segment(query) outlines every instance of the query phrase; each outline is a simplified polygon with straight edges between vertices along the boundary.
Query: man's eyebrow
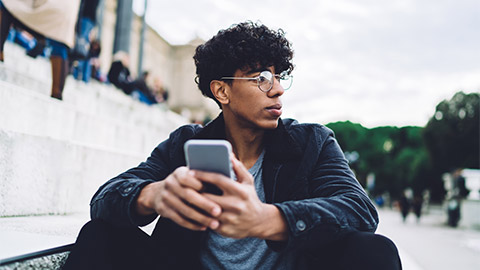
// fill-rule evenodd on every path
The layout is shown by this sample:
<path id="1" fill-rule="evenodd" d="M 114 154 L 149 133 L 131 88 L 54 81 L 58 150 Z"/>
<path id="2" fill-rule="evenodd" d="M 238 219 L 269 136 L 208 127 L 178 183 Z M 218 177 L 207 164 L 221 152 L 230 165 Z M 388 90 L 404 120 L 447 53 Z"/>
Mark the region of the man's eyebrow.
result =
<path id="1" fill-rule="evenodd" d="M 246 75 L 249 75 L 255 73 L 261 72 L 269 69 L 265 67 L 256 67 L 258 68 L 253 68 L 246 73 Z"/>

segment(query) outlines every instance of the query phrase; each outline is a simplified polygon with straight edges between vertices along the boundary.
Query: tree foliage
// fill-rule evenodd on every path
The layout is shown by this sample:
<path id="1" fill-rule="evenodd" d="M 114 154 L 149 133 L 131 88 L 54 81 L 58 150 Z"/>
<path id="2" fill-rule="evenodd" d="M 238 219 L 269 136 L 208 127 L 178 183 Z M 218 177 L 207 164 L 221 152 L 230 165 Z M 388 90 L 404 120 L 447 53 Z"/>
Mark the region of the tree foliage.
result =
<path id="1" fill-rule="evenodd" d="M 355 172 L 360 182 L 365 186 L 368 174 L 373 173 L 375 176 L 375 186 L 372 195 L 380 194 L 386 191 L 395 196 L 401 193 L 402 190 L 408 186 L 420 191 L 425 188 L 424 181 L 420 178 L 423 172 L 424 168 L 428 168 L 428 156 L 422 140 L 420 127 L 404 127 L 400 128 L 388 126 L 368 129 L 358 124 L 347 122 L 337 122 L 326 125 L 335 132 L 337 139 L 348 159 L 349 155 L 354 152 L 358 153 L 358 159 L 354 160 L 350 160 L 350 165 Z"/>
<path id="2" fill-rule="evenodd" d="M 425 127 L 423 132 L 423 136 L 428 152 L 430 161 L 432 165 L 428 184 L 434 195 L 443 192 L 443 184 L 441 178 L 442 174 L 446 172 L 450 172 L 458 168 L 480 168 L 480 164 L 479 160 L 480 154 L 479 144 L 480 138 L 480 95 L 477 93 L 466 94 L 462 92 L 458 92 L 449 100 L 444 100 L 437 105 L 435 112 Z"/>
<path id="3" fill-rule="evenodd" d="M 367 177 L 372 172 L 375 176 L 375 187 L 371 192 L 375 195 L 388 191 L 394 198 L 400 195 L 405 188 L 410 187 L 417 194 L 428 188 L 434 200 L 442 200 L 444 193 L 441 175 L 456 168 L 479 168 L 479 122 L 480 99 L 478 93 L 466 94 L 459 91 L 448 101 L 444 100 L 437 105 L 435 113 L 427 124 L 425 128 L 411 126 L 398 128 L 390 126 L 368 129 L 359 124 L 347 121 L 327 124 L 335 133 L 336 137 L 360 182 L 365 186 Z"/>
<path id="4" fill-rule="evenodd" d="M 434 167 L 441 173 L 450 171 L 459 168 L 479 168 L 480 164 L 479 159 L 479 134 L 480 130 L 479 126 L 480 120 L 480 95 L 477 93 L 466 94 L 462 92 L 457 92 L 452 99 L 443 101 L 438 104 L 434 115 L 429 121 L 426 126 L 423 135 Z"/>

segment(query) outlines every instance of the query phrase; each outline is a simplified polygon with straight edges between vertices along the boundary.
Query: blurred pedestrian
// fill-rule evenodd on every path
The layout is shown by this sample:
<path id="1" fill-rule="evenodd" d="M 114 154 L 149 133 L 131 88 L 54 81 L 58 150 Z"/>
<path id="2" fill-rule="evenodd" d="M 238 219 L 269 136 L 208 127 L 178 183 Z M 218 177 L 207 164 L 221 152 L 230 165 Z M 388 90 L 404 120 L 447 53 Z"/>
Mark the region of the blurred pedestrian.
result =
<path id="1" fill-rule="evenodd" d="M 91 41 L 90 48 L 89 57 L 90 55 L 89 63 L 91 70 L 90 72 L 91 78 L 95 79 L 101 82 L 105 82 L 106 80 L 105 75 L 101 73 L 100 66 L 100 61 L 99 57 L 101 52 L 101 45 L 99 39 L 95 39 Z"/>
<path id="2" fill-rule="evenodd" d="M 421 222 L 420 221 L 421 215 L 422 213 L 423 199 L 421 195 L 417 194 L 418 195 L 415 195 L 413 200 L 412 203 L 412 208 L 414 213 L 416 217 L 417 223 Z"/>
<path id="3" fill-rule="evenodd" d="M 86 50 L 86 55 L 79 56 L 80 58 L 76 60 L 76 64 L 74 67 L 73 73 L 74 77 L 78 80 L 83 80 L 86 84 L 90 81 L 92 70 L 90 60 L 93 57 L 97 57 L 100 52 L 98 46 L 92 50 L 92 41 L 96 39 L 96 32 L 94 29 L 96 22 L 96 13 L 99 0 L 82 0 L 79 15 L 79 19 L 77 23 L 77 42 L 80 42 L 89 49 Z"/>
<path id="4" fill-rule="evenodd" d="M 374 200 L 377 205 L 379 208 L 383 208 L 383 207 L 385 203 L 385 201 L 382 195 L 377 195 L 379 196 L 376 196 Z"/>
<path id="5" fill-rule="evenodd" d="M 406 194 L 405 195 L 405 191 L 400 198 L 399 201 L 399 206 L 402 217 L 403 222 L 405 223 L 409 212 L 410 210 L 410 201 Z"/>
<path id="6" fill-rule="evenodd" d="M 98 72 L 100 72 L 99 67 L 99 57 L 101 50 L 100 42 L 96 39 L 92 37 L 92 41 L 90 43 L 89 51 L 85 59 L 79 59 L 74 61 L 73 66 L 72 74 L 76 80 L 81 80 L 88 83 L 92 77 L 100 81 Z M 96 31 L 91 31 L 94 32 Z"/>
<path id="7" fill-rule="evenodd" d="M 462 174 L 463 170 L 464 169 L 458 168 L 451 173 L 452 177 L 452 181 L 453 181 L 451 189 L 449 193 L 449 198 L 447 198 L 447 210 L 448 218 L 447 222 L 449 226 L 453 227 L 457 227 L 462 215 L 461 210 L 462 201 L 468 196 L 470 191 L 466 188 L 465 179 Z"/>
<path id="8" fill-rule="evenodd" d="M 453 177 L 453 182 L 454 196 L 456 196 L 460 198 L 460 199 L 464 199 L 468 197 L 470 191 L 466 186 L 466 181 L 465 176 L 464 178 L 462 174 L 464 170 L 460 168 L 455 170 L 452 175 Z"/>
<path id="9" fill-rule="evenodd" d="M 68 1 L 60 0 L 44 0 L 40 1 L 28 0 L 24 1 L 12 0 L 0 0 L 0 61 L 4 62 L 4 46 L 9 30 L 12 25 L 18 25 L 36 38 L 38 43 L 45 39 L 47 44 L 52 48 L 50 58 L 52 70 L 52 82 L 51 97 L 62 100 L 62 94 L 68 72 L 68 50 L 73 47 L 74 43 L 75 29 L 79 8 L 80 0 L 72 0 Z"/>

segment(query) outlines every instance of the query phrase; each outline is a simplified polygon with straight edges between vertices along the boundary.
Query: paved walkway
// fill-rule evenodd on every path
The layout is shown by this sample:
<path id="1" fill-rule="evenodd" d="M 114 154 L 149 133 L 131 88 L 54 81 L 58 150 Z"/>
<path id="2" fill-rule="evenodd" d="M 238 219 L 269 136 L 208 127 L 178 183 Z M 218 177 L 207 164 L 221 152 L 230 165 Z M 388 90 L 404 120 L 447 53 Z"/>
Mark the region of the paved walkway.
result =
<path id="1" fill-rule="evenodd" d="M 0 218 L 0 259 L 3 259 L 28 253 L 74 243 L 79 232 L 83 225 L 90 220 L 89 212 L 80 213 L 65 215 L 25 216 L 27 217 L 4 217 Z M 157 220 L 142 228 L 146 233 L 151 234 L 153 230 Z"/>
<path id="2" fill-rule="evenodd" d="M 380 209 L 380 224 L 377 232 L 387 236 L 395 242 L 399 250 L 404 270 L 448 270 L 452 269 L 465 270 L 480 270 L 480 231 L 463 228 L 451 228 L 444 225 L 446 217 L 441 209 L 437 209 L 424 216 L 418 224 L 413 215 L 409 216 L 406 223 L 402 223 L 400 215 L 397 211 Z M 89 218 L 87 213 L 68 215 L 69 216 L 44 216 L 22 217 L 0 218 L 0 258 L 4 258 L 67 244 L 74 242 L 81 227 Z M 153 224 L 144 229 L 149 233 L 153 228 Z"/>
<path id="3" fill-rule="evenodd" d="M 403 223 L 399 212 L 391 210 L 380 210 L 380 222 L 378 233 L 386 235 L 396 243 L 399 250 L 403 265 L 404 270 L 449 270 L 453 269 L 464 270 L 476 270 L 480 269 L 480 231 L 477 231 L 465 228 L 452 228 L 445 225 L 446 216 L 441 209 L 435 209 L 428 214 L 423 216 L 419 223 L 416 222 L 415 218 L 412 214 L 407 218 L 407 222 Z"/>
<path id="4" fill-rule="evenodd" d="M 0 218 L 0 259 L 21 255 L 27 253 L 33 252 L 73 243 L 83 224 L 87 222 L 89 218 L 88 213 L 79 213 L 81 214 L 63 215 L 33 216 L 21 217 L 6 217 Z"/>

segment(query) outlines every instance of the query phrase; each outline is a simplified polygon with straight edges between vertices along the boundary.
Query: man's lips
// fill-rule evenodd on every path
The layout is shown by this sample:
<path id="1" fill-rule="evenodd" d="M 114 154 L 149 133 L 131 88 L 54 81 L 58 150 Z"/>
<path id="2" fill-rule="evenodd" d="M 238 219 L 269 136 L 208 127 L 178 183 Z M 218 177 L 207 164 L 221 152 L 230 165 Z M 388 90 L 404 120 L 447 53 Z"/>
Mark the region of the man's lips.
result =
<path id="1" fill-rule="evenodd" d="M 275 110 L 280 110 L 282 109 L 282 105 L 280 104 L 275 104 L 275 105 L 267 107 L 268 110 L 272 109 Z"/>
<path id="2" fill-rule="evenodd" d="M 267 111 L 269 111 L 269 113 L 276 117 L 279 117 L 282 113 L 282 105 L 280 104 L 276 104 L 272 106 L 266 107 Z"/>

